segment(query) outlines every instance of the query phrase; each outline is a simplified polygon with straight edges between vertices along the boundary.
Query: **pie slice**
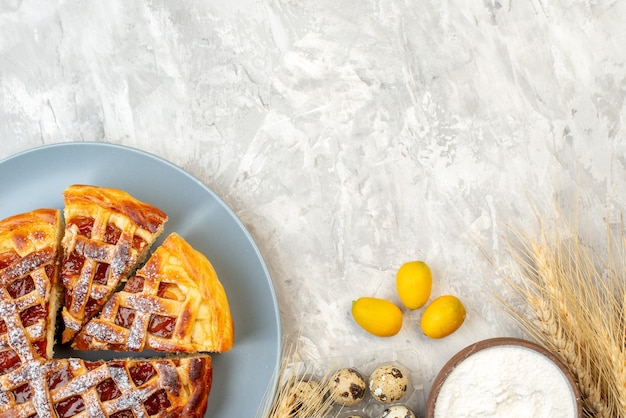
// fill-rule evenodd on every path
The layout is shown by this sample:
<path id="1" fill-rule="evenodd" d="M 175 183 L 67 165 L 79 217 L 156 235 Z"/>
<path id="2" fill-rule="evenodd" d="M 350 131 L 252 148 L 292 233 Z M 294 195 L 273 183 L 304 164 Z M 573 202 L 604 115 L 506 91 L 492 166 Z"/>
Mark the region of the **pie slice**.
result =
<path id="1" fill-rule="evenodd" d="M 227 296 L 212 265 L 206 257 L 175 233 L 171 233 L 154 252 L 145 265 L 126 282 L 124 289 L 111 297 L 99 315 L 86 324 L 74 340 L 73 347 L 80 350 L 96 350 L 139 351 L 146 349 L 162 352 L 224 352 L 232 348 L 234 341 L 234 327 Z"/>
<path id="2" fill-rule="evenodd" d="M 65 288 L 65 305 L 61 311 L 65 327 L 62 336 L 62 343 L 70 341 L 86 322 L 98 312 L 121 281 L 125 280 L 147 256 L 151 246 L 163 230 L 167 217 L 160 209 L 138 200 L 123 190 L 85 185 L 73 185 L 64 190 L 64 200 L 65 234 L 62 241 L 64 253 L 60 275 L 62 284 Z"/>
<path id="3" fill-rule="evenodd" d="M 16 215 L 0 221 L 0 376 L 22 364 L 37 359 L 52 358 L 53 352 L 56 314 L 60 304 L 62 289 L 57 281 L 61 235 L 63 231 L 61 213 L 55 209 L 40 209 Z"/>
<path id="4" fill-rule="evenodd" d="M 43 362 L 33 362 L 19 367 L 10 373 L 0 377 L 0 418 L 18 417 L 101 418 L 134 418 L 147 417 L 168 418 L 175 417 L 200 418 L 204 416 L 212 383 L 212 366 L 211 357 L 207 355 L 196 355 L 178 359 L 153 358 L 149 359 L 132 359 L 90 362 L 80 359 L 59 359 Z"/>

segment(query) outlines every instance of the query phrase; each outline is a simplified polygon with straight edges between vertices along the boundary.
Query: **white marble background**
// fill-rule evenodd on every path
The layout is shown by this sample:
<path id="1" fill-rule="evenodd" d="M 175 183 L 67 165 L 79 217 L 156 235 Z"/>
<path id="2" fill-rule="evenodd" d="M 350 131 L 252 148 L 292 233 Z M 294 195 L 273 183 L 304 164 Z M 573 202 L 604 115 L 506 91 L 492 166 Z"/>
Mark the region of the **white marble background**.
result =
<path id="1" fill-rule="evenodd" d="M 528 197 L 553 218 L 552 202 L 558 195 L 579 196 L 583 209 L 601 229 L 608 204 L 613 217 L 626 209 L 626 146 L 623 123 L 626 88 L 626 2 L 557 0 L 411 1 L 175 0 L 0 0 L 0 159 L 36 146 L 68 141 L 103 141 L 148 150 L 186 169 L 220 194 L 249 228 L 268 264 L 276 288 L 285 336 L 302 330 L 313 356 L 343 355 L 358 350 L 416 348 L 421 355 L 425 379 L 430 380 L 449 356 L 467 344 L 486 337 L 519 334 L 486 294 L 500 285 L 473 241 L 480 237 L 497 260 L 502 255 L 502 228 L 512 221 L 535 228 Z M 407 314 L 401 333 L 389 339 L 371 337 L 355 326 L 349 314 L 351 301 L 362 295 L 397 299 L 394 288 L 395 271 L 405 260 L 422 259 L 429 263 L 435 277 L 433 296 L 451 292 L 463 298 L 469 314 L 461 330 L 444 340 L 430 342 L 418 330 L 419 311 Z"/>

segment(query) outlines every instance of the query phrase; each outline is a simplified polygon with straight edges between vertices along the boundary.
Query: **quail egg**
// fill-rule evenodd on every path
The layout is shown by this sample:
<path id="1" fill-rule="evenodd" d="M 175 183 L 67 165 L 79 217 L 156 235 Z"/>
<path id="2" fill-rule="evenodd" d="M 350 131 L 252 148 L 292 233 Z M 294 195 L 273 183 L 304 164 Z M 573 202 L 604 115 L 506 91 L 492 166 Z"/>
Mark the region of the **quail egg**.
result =
<path id="1" fill-rule="evenodd" d="M 366 383 L 363 377 L 357 370 L 350 368 L 342 368 L 344 369 L 337 370 L 331 377 L 329 381 L 329 394 L 332 398 L 334 402 L 344 406 L 354 406 L 364 399 L 366 391 Z"/>
<path id="2" fill-rule="evenodd" d="M 396 405 L 386 408 L 381 414 L 380 418 L 416 418 L 415 414 L 410 410 L 406 407 L 402 405 Z"/>
<path id="3" fill-rule="evenodd" d="M 370 392 L 375 399 L 383 403 L 392 403 L 401 399 L 407 391 L 410 383 L 408 373 L 396 365 L 383 365 L 375 369 L 370 376 L 369 383 Z"/>

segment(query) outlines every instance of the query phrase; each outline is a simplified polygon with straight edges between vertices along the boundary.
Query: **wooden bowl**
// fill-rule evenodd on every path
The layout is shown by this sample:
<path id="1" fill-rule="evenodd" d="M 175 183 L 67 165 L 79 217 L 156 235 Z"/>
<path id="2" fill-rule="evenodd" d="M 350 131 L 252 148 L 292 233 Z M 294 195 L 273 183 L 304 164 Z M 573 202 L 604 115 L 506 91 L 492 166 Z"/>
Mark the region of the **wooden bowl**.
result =
<path id="1" fill-rule="evenodd" d="M 582 404 L 579 390 L 571 373 L 554 354 L 542 347 L 534 343 L 521 339 L 515 338 L 504 337 L 483 340 L 467 346 L 456 354 L 445 364 L 436 377 L 433 383 L 427 400 L 426 413 L 426 418 L 435 418 L 435 407 L 442 388 L 451 374 L 460 364 L 464 362 L 473 355 L 484 350 L 498 350 L 502 348 L 510 347 L 530 350 L 534 353 L 544 357 L 549 362 L 542 362 L 549 365 L 551 363 L 561 372 L 564 383 L 568 386 L 571 391 L 574 413 L 573 417 L 582 418 Z M 473 371 L 476 375 L 471 385 L 481 385 L 481 370 Z M 481 397 L 488 397 L 488 394 L 481 392 Z M 511 353 L 517 350 L 509 350 Z"/>

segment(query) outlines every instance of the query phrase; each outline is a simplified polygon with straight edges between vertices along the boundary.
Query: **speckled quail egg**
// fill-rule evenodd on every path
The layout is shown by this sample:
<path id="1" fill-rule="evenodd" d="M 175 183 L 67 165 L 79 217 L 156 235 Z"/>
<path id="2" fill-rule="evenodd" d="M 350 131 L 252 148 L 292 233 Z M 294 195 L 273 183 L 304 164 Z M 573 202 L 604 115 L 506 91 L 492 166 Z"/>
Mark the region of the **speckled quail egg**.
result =
<path id="1" fill-rule="evenodd" d="M 336 371 L 331 377 L 329 381 L 329 394 L 332 398 L 334 402 L 344 406 L 352 406 L 357 404 L 364 399 L 366 391 L 366 383 L 363 377 L 357 370 L 350 368 L 344 368 Z"/>
<path id="2" fill-rule="evenodd" d="M 381 414 L 380 418 L 416 418 L 415 414 L 410 410 L 406 407 L 402 405 L 396 405 L 386 408 Z"/>
<path id="3" fill-rule="evenodd" d="M 382 365 L 373 371 L 369 379 L 369 386 L 370 392 L 375 399 L 383 403 L 391 403 L 400 400 L 407 391 L 410 383 L 408 373 L 396 365 Z"/>

